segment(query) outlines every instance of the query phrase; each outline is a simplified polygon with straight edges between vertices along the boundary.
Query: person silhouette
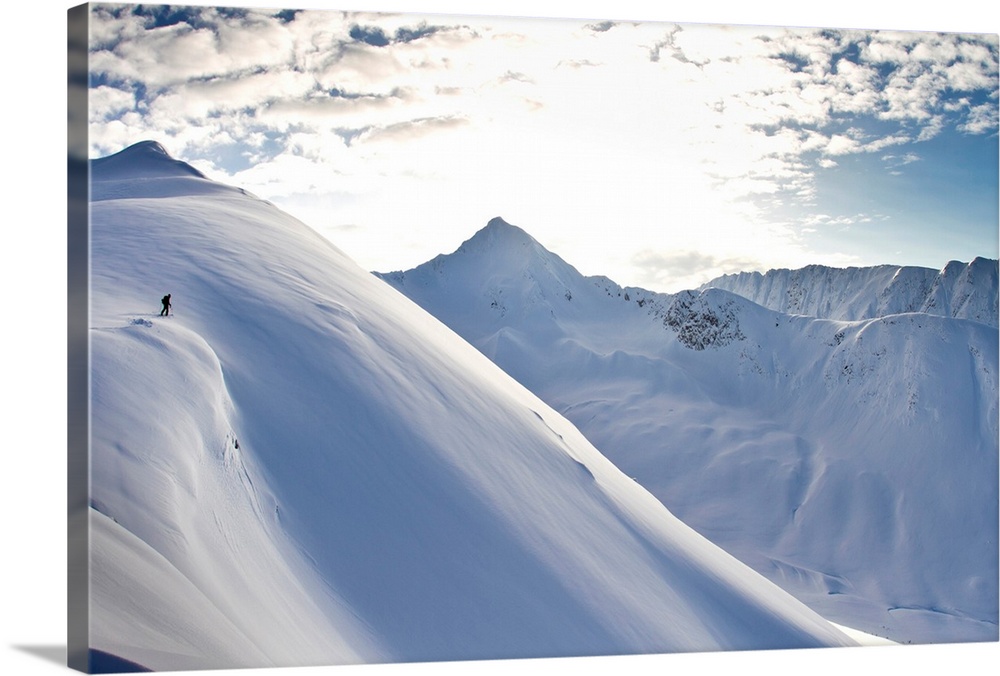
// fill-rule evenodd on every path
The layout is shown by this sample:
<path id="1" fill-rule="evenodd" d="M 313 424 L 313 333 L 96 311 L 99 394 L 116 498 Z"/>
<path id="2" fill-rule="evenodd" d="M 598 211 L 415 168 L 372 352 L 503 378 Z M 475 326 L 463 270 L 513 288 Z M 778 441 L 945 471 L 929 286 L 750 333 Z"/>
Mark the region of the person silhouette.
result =
<path id="1" fill-rule="evenodd" d="M 161 300 L 163 307 L 160 313 L 160 317 L 161 316 L 169 315 L 169 311 L 171 307 L 171 294 L 166 294 Z"/>

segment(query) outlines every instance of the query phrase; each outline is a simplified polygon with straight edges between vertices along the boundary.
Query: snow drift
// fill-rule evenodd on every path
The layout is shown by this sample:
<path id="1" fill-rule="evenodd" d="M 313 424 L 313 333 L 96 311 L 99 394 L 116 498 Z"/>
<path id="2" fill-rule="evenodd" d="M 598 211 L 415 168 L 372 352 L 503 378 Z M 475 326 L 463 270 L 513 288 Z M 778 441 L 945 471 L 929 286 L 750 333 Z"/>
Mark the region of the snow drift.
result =
<path id="1" fill-rule="evenodd" d="M 854 643 L 830 623 L 678 521 L 660 502 L 610 463 L 575 427 L 419 307 L 354 263 L 303 224 L 243 191 L 212 182 L 170 157 L 156 143 L 143 143 L 92 163 L 91 349 L 92 353 L 92 648 L 155 669 L 463 659 L 845 645 Z M 175 314 L 160 318 L 158 298 L 170 292 Z"/>
<path id="2" fill-rule="evenodd" d="M 825 308 L 826 318 L 774 311 L 718 287 L 669 295 L 620 286 L 603 277 L 585 277 L 519 228 L 496 218 L 457 249 L 411 270 L 380 275 L 459 333 L 527 387 L 572 421 L 610 460 L 657 496 L 675 515 L 833 621 L 906 643 L 997 640 L 998 368 L 996 317 L 996 260 L 951 265 L 913 285 L 914 271 L 884 268 L 849 271 L 810 268 L 794 276 L 739 276 L 731 286 L 771 298 L 796 296 L 795 313 Z M 950 311 L 931 315 L 929 297 Z"/>

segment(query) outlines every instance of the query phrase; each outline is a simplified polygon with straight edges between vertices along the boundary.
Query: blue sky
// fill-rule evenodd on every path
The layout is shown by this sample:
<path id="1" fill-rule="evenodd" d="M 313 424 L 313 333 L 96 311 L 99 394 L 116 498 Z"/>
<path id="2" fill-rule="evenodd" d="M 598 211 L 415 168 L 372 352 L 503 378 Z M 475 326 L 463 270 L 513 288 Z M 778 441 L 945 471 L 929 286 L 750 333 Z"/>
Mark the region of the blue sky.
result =
<path id="1" fill-rule="evenodd" d="M 325 9 L 296 12 L 254 8 L 94 6 L 91 57 L 90 157 L 105 156 L 140 140 L 153 139 L 215 179 L 244 187 L 306 221 L 368 269 L 384 271 L 412 267 L 457 245 L 497 214 L 520 226 L 587 274 L 606 274 L 620 283 L 667 291 L 691 287 L 723 273 L 818 263 L 846 266 L 884 263 L 941 267 L 951 260 L 998 256 L 997 165 L 997 36 L 971 28 L 958 32 L 804 29 L 618 19 L 612 12 L 589 19 L 515 19 L 496 16 L 346 13 Z"/>

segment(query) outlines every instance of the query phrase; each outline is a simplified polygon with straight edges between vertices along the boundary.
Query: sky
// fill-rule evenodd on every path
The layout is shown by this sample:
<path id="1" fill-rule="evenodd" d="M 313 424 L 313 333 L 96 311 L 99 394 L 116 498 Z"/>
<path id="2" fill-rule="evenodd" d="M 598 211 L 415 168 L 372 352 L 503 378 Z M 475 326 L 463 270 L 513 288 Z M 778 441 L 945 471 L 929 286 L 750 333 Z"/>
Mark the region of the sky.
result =
<path id="1" fill-rule="evenodd" d="M 369 270 L 404 270 L 455 248 L 495 215 L 520 226 L 585 274 L 604 274 L 623 284 L 670 292 L 693 287 L 721 274 L 819 263 L 839 266 L 889 264 L 943 267 L 948 261 L 997 256 L 998 42 L 995 34 L 913 31 L 804 29 L 605 19 L 525 18 L 439 14 L 382 14 L 331 10 L 283 11 L 252 7 L 94 5 L 91 35 L 89 157 L 105 156 L 150 138 L 214 179 L 238 185 L 286 210 L 315 228 Z"/>

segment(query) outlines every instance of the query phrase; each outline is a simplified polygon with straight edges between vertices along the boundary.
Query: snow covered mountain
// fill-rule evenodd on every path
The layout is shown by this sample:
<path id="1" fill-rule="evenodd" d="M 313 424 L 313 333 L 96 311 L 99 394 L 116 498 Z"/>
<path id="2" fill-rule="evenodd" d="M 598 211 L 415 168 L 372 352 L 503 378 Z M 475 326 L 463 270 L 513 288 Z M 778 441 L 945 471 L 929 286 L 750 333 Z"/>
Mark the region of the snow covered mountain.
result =
<path id="1" fill-rule="evenodd" d="M 764 272 L 746 272 L 719 277 L 703 285 L 701 289 L 720 288 L 733 292 L 765 307 L 785 313 L 844 320 L 868 319 L 901 313 L 916 312 L 973 320 L 996 328 L 998 324 L 998 261 L 977 257 L 969 264 L 951 261 L 941 271 L 918 267 L 881 266 L 864 268 L 834 268 L 815 265 L 796 270 L 781 269 Z"/>
<path id="2" fill-rule="evenodd" d="M 660 499 L 676 516 L 832 620 L 904 643 L 997 640 L 998 333 L 994 324 L 910 311 L 849 321 L 778 312 L 718 288 L 667 295 L 620 287 L 606 278 L 584 277 L 517 227 L 496 218 L 456 250 L 409 271 L 379 275 L 451 327 L 572 422 L 611 460 Z M 847 272 L 816 274 L 822 293 L 800 284 L 800 307 L 822 304 L 828 314 L 892 312 L 912 306 L 909 299 L 882 292 L 872 307 L 861 290 L 903 288 L 911 272 L 863 271 L 855 284 Z M 941 275 L 939 305 L 996 318 L 996 274 L 987 261 L 977 261 L 957 274 L 953 265 Z"/>
<path id="3" fill-rule="evenodd" d="M 152 142 L 91 162 L 91 649 L 157 670 L 196 668 L 583 655 L 850 645 L 854 642 L 823 618 L 679 521 L 658 500 L 610 463 L 574 426 L 418 306 L 357 265 L 306 226 L 251 194 L 208 180 Z M 171 293 L 173 313 L 160 317 L 159 298 Z"/>

